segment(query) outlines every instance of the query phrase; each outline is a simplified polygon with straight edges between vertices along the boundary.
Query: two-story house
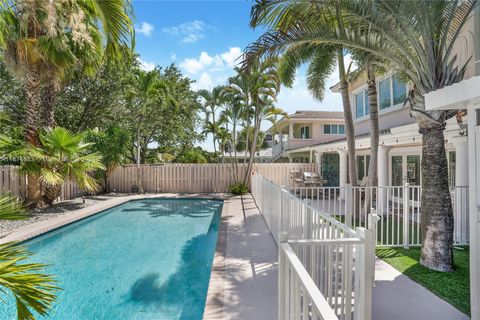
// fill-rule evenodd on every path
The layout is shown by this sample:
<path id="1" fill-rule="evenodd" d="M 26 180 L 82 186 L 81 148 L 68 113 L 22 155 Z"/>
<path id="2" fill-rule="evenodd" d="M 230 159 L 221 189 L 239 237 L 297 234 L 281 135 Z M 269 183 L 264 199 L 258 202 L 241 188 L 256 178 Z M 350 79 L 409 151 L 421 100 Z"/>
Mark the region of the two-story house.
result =
<path id="1" fill-rule="evenodd" d="M 313 159 L 313 149 L 304 149 L 311 146 L 345 138 L 345 129 L 343 112 L 329 111 L 316 111 L 304 110 L 298 111 L 280 120 L 266 132 L 266 140 L 270 145 L 272 149 L 272 162 L 311 162 Z"/>

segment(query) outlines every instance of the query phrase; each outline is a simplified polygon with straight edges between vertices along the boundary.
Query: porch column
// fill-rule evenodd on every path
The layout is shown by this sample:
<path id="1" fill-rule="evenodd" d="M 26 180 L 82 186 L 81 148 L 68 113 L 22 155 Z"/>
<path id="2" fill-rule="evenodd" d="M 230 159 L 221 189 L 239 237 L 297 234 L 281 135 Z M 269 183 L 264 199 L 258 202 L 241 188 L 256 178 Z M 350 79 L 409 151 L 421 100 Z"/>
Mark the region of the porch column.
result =
<path id="1" fill-rule="evenodd" d="M 339 179 L 340 195 L 338 199 L 340 200 L 344 200 L 344 187 L 347 182 L 348 171 L 347 150 L 338 150 L 337 151 L 339 155 Z"/>
<path id="2" fill-rule="evenodd" d="M 320 176 L 321 177 L 323 178 L 322 173 L 322 153 L 318 151 L 315 152 L 315 157 L 317 172 Z"/>
<path id="3" fill-rule="evenodd" d="M 378 153 L 378 160 L 377 169 L 378 181 L 379 191 L 378 189 L 379 196 L 378 198 L 379 202 L 377 206 L 377 211 L 380 211 L 380 213 L 386 213 L 387 207 L 387 201 L 388 191 L 386 187 L 389 185 L 389 173 L 388 169 L 389 159 L 389 151 L 392 147 L 384 146 L 379 146 Z"/>
<path id="4" fill-rule="evenodd" d="M 468 145 L 466 137 L 460 137 L 450 141 L 454 144 L 456 153 L 455 158 L 455 186 L 468 186 L 469 175 L 468 174 Z"/>
<path id="5" fill-rule="evenodd" d="M 294 138 L 293 126 L 293 122 L 289 122 L 289 140 Z"/>
<path id="6" fill-rule="evenodd" d="M 455 145 L 455 187 L 452 191 L 452 196 L 453 200 L 452 202 L 453 208 L 455 237 L 457 242 L 466 242 L 467 221 L 468 209 L 468 187 L 469 183 L 468 162 L 468 142 L 466 137 L 457 137 L 449 140 Z"/>

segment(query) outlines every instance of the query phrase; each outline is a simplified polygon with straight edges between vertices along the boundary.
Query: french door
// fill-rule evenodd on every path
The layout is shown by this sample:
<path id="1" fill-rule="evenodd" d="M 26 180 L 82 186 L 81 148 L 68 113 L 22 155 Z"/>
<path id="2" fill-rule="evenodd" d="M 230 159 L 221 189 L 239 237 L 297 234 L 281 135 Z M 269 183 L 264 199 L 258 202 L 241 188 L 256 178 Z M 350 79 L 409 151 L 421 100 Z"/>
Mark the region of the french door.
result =
<path id="1" fill-rule="evenodd" d="M 407 183 L 411 186 L 421 186 L 421 171 L 420 167 L 421 163 L 421 159 L 420 155 L 393 155 L 391 158 L 391 185 L 395 187 L 399 187 L 403 186 Z M 419 195 L 418 188 L 411 188 L 409 192 L 410 199 L 417 201 L 419 201 Z M 394 199 L 398 200 L 403 197 L 403 188 L 394 188 L 393 193 Z"/>

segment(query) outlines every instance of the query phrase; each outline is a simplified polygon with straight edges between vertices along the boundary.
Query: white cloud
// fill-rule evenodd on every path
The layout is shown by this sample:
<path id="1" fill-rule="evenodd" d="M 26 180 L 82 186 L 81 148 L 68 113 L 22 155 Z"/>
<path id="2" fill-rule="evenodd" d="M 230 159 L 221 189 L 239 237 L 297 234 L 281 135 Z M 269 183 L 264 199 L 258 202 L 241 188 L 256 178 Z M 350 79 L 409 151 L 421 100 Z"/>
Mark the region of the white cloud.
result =
<path id="1" fill-rule="evenodd" d="M 142 22 L 140 26 L 135 26 L 135 29 L 136 33 L 142 34 L 148 37 L 149 36 L 151 35 L 154 29 L 154 26 L 146 22 Z"/>
<path id="2" fill-rule="evenodd" d="M 238 47 L 230 47 L 228 51 L 220 55 L 225 62 L 226 62 L 228 66 L 232 68 L 236 66 L 238 63 L 237 59 L 241 56 L 242 52 L 240 48 Z"/>
<path id="3" fill-rule="evenodd" d="M 219 71 L 224 69 L 223 61 L 220 55 L 211 56 L 206 52 L 202 52 L 198 58 L 186 58 L 180 63 L 180 67 L 184 69 L 191 74 L 195 74 L 207 68 L 211 71 Z"/>
<path id="4" fill-rule="evenodd" d="M 171 53 L 171 56 L 170 57 L 173 62 L 175 62 L 177 59 L 177 57 L 175 53 Z"/>
<path id="5" fill-rule="evenodd" d="M 155 63 L 142 60 L 141 58 L 138 58 L 138 60 L 140 63 L 140 68 L 145 71 L 150 71 L 154 69 L 155 69 L 156 66 Z"/>
<path id="6" fill-rule="evenodd" d="M 207 72 L 203 72 L 198 80 L 194 83 L 193 82 L 192 88 L 195 90 L 206 89 L 210 89 L 214 86 L 212 78 Z"/>
<path id="7" fill-rule="evenodd" d="M 199 20 L 194 20 L 192 21 L 186 22 L 176 26 L 166 27 L 162 29 L 163 32 L 169 34 L 173 36 L 182 36 L 181 43 L 195 43 L 200 39 L 205 37 L 204 31 L 208 27 L 203 21 Z"/>

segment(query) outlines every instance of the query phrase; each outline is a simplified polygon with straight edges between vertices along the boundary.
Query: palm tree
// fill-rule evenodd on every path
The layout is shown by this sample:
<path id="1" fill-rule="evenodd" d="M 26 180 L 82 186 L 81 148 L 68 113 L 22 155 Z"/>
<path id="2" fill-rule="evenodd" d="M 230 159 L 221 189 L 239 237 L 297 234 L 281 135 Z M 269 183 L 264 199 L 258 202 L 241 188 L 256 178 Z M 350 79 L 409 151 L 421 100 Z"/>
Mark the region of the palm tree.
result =
<path id="1" fill-rule="evenodd" d="M 441 271 L 453 271 L 453 215 L 451 199 L 448 184 L 448 169 L 444 139 L 445 121 L 456 115 L 457 111 L 451 110 L 425 111 L 425 94 L 463 80 L 468 61 L 458 61 L 453 48 L 462 30 L 477 3 L 477 0 L 455 1 L 444 0 L 430 1 L 398 0 L 376 0 L 342 1 L 340 7 L 337 0 L 301 2 L 302 11 L 317 17 L 308 28 L 300 24 L 282 33 L 271 33 L 259 40 L 259 49 L 268 47 L 277 50 L 286 43 L 296 42 L 335 45 L 340 45 L 353 49 L 365 51 L 386 62 L 412 84 L 406 103 L 410 108 L 410 112 L 419 126 L 419 131 L 422 135 L 422 175 L 423 179 L 421 220 L 422 242 L 421 264 L 431 269 Z M 341 30 L 334 30 L 328 21 L 337 17 L 338 13 L 342 15 L 343 22 Z M 295 19 L 303 20 L 300 14 Z M 281 1 L 286 5 L 292 1 Z"/>
<path id="2" fill-rule="evenodd" d="M 111 125 L 105 130 L 99 130 L 97 129 L 89 131 L 87 140 L 93 143 L 93 149 L 97 151 L 101 155 L 103 164 L 106 169 L 100 171 L 104 181 L 103 187 L 105 192 L 109 191 L 108 182 L 109 175 L 115 170 L 116 167 L 125 163 L 129 152 L 130 141 L 130 137 L 127 131 L 115 125 Z"/>
<path id="3" fill-rule="evenodd" d="M 242 183 L 246 185 L 250 179 L 259 131 L 262 121 L 267 117 L 269 113 L 275 111 L 271 104 L 275 101 L 280 89 L 280 81 L 277 70 L 278 62 L 274 59 L 268 59 L 263 61 L 250 61 L 249 65 L 243 69 L 236 68 L 237 75 L 231 79 L 227 90 L 234 98 L 239 100 L 243 104 L 244 108 L 252 108 L 253 112 L 253 126 L 254 130 L 252 143 L 249 152 L 250 154 L 246 172 Z"/>
<path id="4" fill-rule="evenodd" d="M 105 52 L 108 58 L 120 56 L 122 47 L 131 44 L 133 35 L 133 30 L 131 18 L 131 8 L 129 0 L 114 0 L 110 1 L 92 0 L 69 2 L 62 2 L 42 0 L 24 1 L 18 1 L 0 0 L 0 49 L 4 54 L 7 64 L 25 84 L 27 99 L 25 114 L 25 141 L 35 147 L 39 143 L 37 130 L 40 124 L 41 108 L 41 95 L 42 87 L 46 88 L 47 95 L 45 101 L 47 123 L 54 124 L 53 111 L 53 100 L 55 88 L 58 83 L 67 70 L 82 61 L 87 68 L 91 64 L 86 62 L 98 61 Z M 27 202 L 34 207 L 41 197 L 37 175 L 30 174 L 27 195 Z"/>
<path id="5" fill-rule="evenodd" d="M 31 320 L 35 318 L 31 311 L 33 310 L 42 316 L 47 316 L 49 310 L 52 306 L 56 298 L 55 293 L 59 288 L 55 285 L 56 281 L 52 276 L 40 273 L 46 265 L 24 261 L 31 257 L 32 253 L 28 252 L 25 246 L 10 242 L 9 243 L 0 244 L 0 295 L 7 295 L 9 292 L 14 297 L 17 308 L 17 318 L 20 320 Z M 15 198 L 4 196 L 0 196 L 0 220 L 18 220 L 27 218 L 29 215 Z M 2 297 L 0 301 L 5 302 L 7 297 Z"/>
<path id="6" fill-rule="evenodd" d="M 22 159 L 29 159 L 21 161 L 19 171 L 26 174 L 34 173 L 38 175 L 43 193 L 43 199 L 47 205 L 52 205 L 54 201 L 60 195 L 62 186 L 65 180 L 75 181 L 82 189 L 92 192 L 97 190 L 99 186 L 98 182 L 89 174 L 97 170 L 104 170 L 101 155 L 91 151 L 92 144 L 86 142 L 86 133 L 74 134 L 65 129 L 60 127 L 55 127 L 57 128 L 40 131 L 39 140 L 39 147 L 33 147 L 28 145 L 10 153 L 11 156 L 16 156 Z"/>
<path id="7" fill-rule="evenodd" d="M 216 154 L 217 150 L 216 146 L 217 138 L 217 133 L 216 128 L 218 128 L 217 124 L 216 119 L 217 110 L 221 107 L 223 103 L 222 98 L 222 92 L 225 86 L 215 86 L 211 91 L 203 89 L 198 91 L 199 96 L 203 98 L 203 110 L 206 115 L 205 133 L 212 134 L 214 151 Z M 212 120 L 210 122 L 210 115 Z"/>
<path id="8" fill-rule="evenodd" d="M 345 129 L 347 138 L 348 160 L 349 164 L 348 168 L 351 185 L 357 185 L 357 180 L 355 146 L 355 136 L 349 92 L 349 85 L 348 81 L 350 66 L 346 67 L 345 62 L 345 51 L 343 46 L 337 44 L 333 45 L 320 45 L 300 39 L 290 39 L 281 43 L 269 42 L 270 38 L 274 39 L 280 35 L 302 27 L 309 28 L 313 26 L 318 18 L 313 13 L 319 10 L 315 4 L 313 8 L 305 6 L 302 1 L 272 1 L 268 0 L 257 3 L 252 10 L 251 25 L 254 29 L 259 26 L 266 26 L 270 29 L 254 43 L 248 47 L 245 56 L 244 64 L 250 63 L 266 53 L 270 56 L 277 56 L 284 54 L 283 74 L 284 82 L 288 85 L 293 83 L 295 71 L 301 64 L 310 61 L 310 66 L 308 72 L 308 88 L 315 98 L 322 100 L 326 80 L 333 68 L 333 64 L 337 63 L 339 78 L 339 90 L 341 94 L 345 121 Z M 341 17 L 338 13 L 335 19 L 328 19 L 329 26 L 337 30 L 342 30 Z M 312 12 L 305 11 L 306 7 Z"/>

